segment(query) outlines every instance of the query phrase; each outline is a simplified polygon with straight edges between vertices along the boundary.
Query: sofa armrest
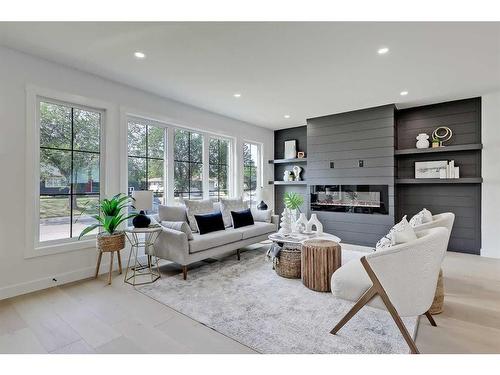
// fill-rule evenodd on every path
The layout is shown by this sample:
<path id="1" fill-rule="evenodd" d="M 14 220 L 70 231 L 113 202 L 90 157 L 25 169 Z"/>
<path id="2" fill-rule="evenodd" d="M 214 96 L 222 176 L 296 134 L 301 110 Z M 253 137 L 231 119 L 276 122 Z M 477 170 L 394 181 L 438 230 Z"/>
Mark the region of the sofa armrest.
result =
<path id="1" fill-rule="evenodd" d="M 187 235 L 183 232 L 168 228 L 162 226 L 162 231 L 159 235 L 154 245 L 155 252 L 157 257 L 175 262 L 183 265 L 185 260 L 189 253 L 189 245 Z"/>

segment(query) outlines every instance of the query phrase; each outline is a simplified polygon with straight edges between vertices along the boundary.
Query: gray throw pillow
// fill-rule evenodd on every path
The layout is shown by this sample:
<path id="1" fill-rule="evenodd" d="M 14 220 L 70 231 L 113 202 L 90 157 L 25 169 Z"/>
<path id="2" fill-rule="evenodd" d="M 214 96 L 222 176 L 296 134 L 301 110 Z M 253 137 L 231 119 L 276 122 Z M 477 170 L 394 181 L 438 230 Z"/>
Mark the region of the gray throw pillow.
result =
<path id="1" fill-rule="evenodd" d="M 247 209 L 248 205 L 243 200 L 243 198 L 239 197 L 241 198 L 221 199 L 220 202 L 221 212 L 222 212 L 224 223 L 226 227 L 232 226 L 232 220 L 231 211 L 239 211 Z"/>
<path id="2" fill-rule="evenodd" d="M 159 205 L 158 215 L 160 223 L 162 221 L 187 221 L 186 206 L 171 206 Z"/>
<path id="3" fill-rule="evenodd" d="M 271 209 L 265 210 L 259 210 L 255 208 L 251 208 L 251 212 L 254 219 L 254 221 L 271 223 L 272 211 Z"/>
<path id="4" fill-rule="evenodd" d="M 167 228 L 175 230 L 184 232 L 187 236 L 187 240 L 191 240 L 194 238 L 191 229 L 189 225 L 186 221 L 163 221 L 162 220 L 161 225 Z"/>
<path id="5" fill-rule="evenodd" d="M 212 200 L 185 200 L 184 202 L 186 206 L 188 221 L 192 231 L 194 232 L 198 232 L 198 227 L 194 215 L 200 215 L 209 213 L 214 212 L 214 208 Z"/>

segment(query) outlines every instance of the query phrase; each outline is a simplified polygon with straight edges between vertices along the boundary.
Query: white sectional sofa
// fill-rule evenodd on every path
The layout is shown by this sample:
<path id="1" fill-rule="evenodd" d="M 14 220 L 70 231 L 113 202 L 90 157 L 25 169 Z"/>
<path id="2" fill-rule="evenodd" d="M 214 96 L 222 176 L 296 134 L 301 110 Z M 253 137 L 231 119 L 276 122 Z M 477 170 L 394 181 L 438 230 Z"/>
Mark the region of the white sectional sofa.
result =
<path id="1" fill-rule="evenodd" d="M 198 233 L 192 233 L 193 239 L 188 239 L 188 235 L 184 232 L 162 226 L 162 232 L 159 236 L 154 245 L 155 253 L 157 257 L 177 263 L 183 267 L 183 276 L 185 280 L 187 276 L 187 266 L 195 262 L 236 250 L 239 260 L 239 248 L 257 243 L 267 239 L 269 234 L 277 231 L 279 219 L 279 215 L 271 215 L 271 222 L 261 221 L 256 221 L 259 219 L 254 216 L 255 224 L 235 229 L 232 226 L 222 230 L 201 235 Z M 160 224 L 163 220 L 172 220 L 172 213 L 164 214 L 169 207 L 163 207 L 157 215 L 151 217 Z M 177 211 L 174 213 L 176 221 L 187 221 L 186 208 L 183 206 L 172 208 Z M 214 211 L 220 211 L 219 203 L 214 203 Z M 169 217 L 162 217 L 162 215 L 168 215 Z"/>

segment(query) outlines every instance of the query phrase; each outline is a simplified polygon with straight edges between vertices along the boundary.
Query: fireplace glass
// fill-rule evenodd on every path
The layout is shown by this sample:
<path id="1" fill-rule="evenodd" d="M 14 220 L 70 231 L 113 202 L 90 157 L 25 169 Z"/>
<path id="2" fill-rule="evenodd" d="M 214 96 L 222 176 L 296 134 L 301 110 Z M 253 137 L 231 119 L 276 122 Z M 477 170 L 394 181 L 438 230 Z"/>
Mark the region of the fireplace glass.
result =
<path id="1" fill-rule="evenodd" d="M 366 214 L 388 214 L 388 185 L 311 185 L 311 211 L 325 211 Z"/>

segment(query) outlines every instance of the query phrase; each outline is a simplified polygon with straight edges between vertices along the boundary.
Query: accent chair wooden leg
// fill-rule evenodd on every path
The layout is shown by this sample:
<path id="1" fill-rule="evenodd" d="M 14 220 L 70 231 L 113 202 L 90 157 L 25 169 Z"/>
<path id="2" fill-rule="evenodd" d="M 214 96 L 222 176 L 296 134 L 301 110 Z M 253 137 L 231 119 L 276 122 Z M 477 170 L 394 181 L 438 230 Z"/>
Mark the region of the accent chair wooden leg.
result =
<path id="1" fill-rule="evenodd" d="M 372 286 L 366 291 L 349 311 L 339 322 L 332 330 L 330 333 L 335 335 L 358 311 L 372 299 L 376 294 L 376 289 Z"/>
<path id="2" fill-rule="evenodd" d="M 434 319 L 429 311 L 427 311 L 426 313 L 425 311 L 425 316 L 427 317 L 431 325 L 431 326 L 436 327 L 437 325 Z"/>
<path id="3" fill-rule="evenodd" d="M 361 262 L 365 269 L 372 282 L 377 294 L 381 297 L 387 309 L 395 322 L 408 345 L 410 349 L 412 354 L 418 354 L 419 352 L 414 341 L 407 330 L 403 322 L 396 309 L 390 300 L 385 290 L 372 269 L 369 264 L 365 257 L 361 258 Z"/>
<path id="4" fill-rule="evenodd" d="M 187 278 L 187 270 L 188 272 L 187 266 L 182 266 L 183 278 L 183 280 L 186 280 Z"/>
<path id="5" fill-rule="evenodd" d="M 112 281 L 112 273 L 113 267 L 114 253 L 112 250 L 110 253 L 110 263 L 109 272 L 108 281 L 108 285 L 111 285 Z"/>
<path id="6" fill-rule="evenodd" d="M 102 257 L 102 253 L 100 250 L 99 252 L 96 268 L 95 274 L 95 278 L 97 278 L 99 273 L 100 266 Z"/>
<path id="7" fill-rule="evenodd" d="M 237 249 L 237 259 L 239 262 L 240 258 L 240 249 Z"/>
<path id="8" fill-rule="evenodd" d="M 122 274 L 122 267 L 121 256 L 120 251 L 117 251 L 117 255 L 119 268 L 119 274 Z"/>

